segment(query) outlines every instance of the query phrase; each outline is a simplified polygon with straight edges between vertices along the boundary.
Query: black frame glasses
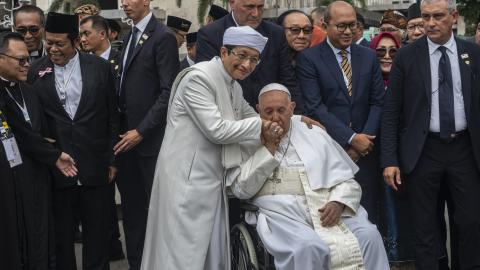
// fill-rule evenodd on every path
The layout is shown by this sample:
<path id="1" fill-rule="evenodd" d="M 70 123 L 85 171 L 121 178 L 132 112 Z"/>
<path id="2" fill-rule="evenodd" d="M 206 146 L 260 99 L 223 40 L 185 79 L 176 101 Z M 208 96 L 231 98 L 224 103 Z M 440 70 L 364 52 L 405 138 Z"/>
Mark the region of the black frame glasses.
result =
<path id="1" fill-rule="evenodd" d="M 304 35 L 308 35 L 312 34 L 313 31 L 313 27 L 311 26 L 301 27 L 297 27 L 293 26 L 295 27 L 285 27 L 285 29 L 288 29 L 291 33 L 295 35 L 299 35 L 302 31 Z"/>
<path id="2" fill-rule="evenodd" d="M 347 27 L 348 28 L 352 31 L 358 29 L 358 23 L 356 22 L 351 22 L 353 23 L 345 24 L 347 23 L 334 24 L 335 28 L 336 26 L 337 31 L 342 32 L 346 31 Z"/>
<path id="3" fill-rule="evenodd" d="M 21 58 L 15 57 L 4 53 L 0 53 L 0 55 L 6 56 L 10 58 L 14 59 L 18 61 L 19 65 L 23 67 L 24 66 L 28 63 L 28 64 L 30 63 L 30 59 L 29 57 Z"/>
<path id="4" fill-rule="evenodd" d="M 417 24 L 407 25 L 407 30 L 410 31 L 416 31 L 414 30 L 418 28 L 421 31 L 423 32 L 424 30 L 424 24 L 422 23 Z"/>
<path id="5" fill-rule="evenodd" d="M 382 58 L 386 56 L 387 54 L 388 53 L 390 57 L 391 58 L 393 59 L 398 51 L 399 50 L 395 47 L 391 47 L 389 48 L 377 48 L 375 49 L 377 57 L 380 58 Z"/>
<path id="6" fill-rule="evenodd" d="M 37 26 L 31 26 L 27 27 L 21 27 L 15 28 L 15 31 L 23 35 L 26 35 L 28 31 L 29 32 L 33 35 L 34 35 L 38 34 L 41 28 Z"/>
<path id="7" fill-rule="evenodd" d="M 237 53 L 232 50 L 229 50 L 229 54 L 230 53 L 236 57 L 239 60 L 243 62 L 244 62 L 248 60 L 251 65 L 255 65 L 255 66 L 259 64 L 260 63 L 260 59 L 259 58 L 246 56 L 247 55 Z"/>

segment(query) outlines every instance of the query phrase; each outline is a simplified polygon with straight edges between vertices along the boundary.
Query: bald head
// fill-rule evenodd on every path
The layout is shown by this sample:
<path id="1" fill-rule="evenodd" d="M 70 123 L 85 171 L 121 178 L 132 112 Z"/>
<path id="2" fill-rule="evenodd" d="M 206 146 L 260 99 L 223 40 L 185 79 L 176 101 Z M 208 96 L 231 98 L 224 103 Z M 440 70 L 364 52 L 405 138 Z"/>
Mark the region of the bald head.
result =
<path id="1" fill-rule="evenodd" d="M 324 17 L 324 21 L 328 23 L 328 22 L 332 20 L 332 17 L 337 17 L 341 14 L 347 13 L 356 14 L 356 13 L 352 5 L 344 1 L 335 1 L 328 5 Z"/>

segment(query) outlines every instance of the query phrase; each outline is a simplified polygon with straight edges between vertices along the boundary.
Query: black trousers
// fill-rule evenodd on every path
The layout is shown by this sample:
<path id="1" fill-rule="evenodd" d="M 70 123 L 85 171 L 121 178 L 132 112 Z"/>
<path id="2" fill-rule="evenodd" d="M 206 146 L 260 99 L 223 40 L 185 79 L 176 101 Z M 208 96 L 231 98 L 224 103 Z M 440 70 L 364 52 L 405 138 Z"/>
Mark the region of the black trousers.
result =
<path id="1" fill-rule="evenodd" d="M 117 207 L 115 200 L 115 183 L 110 183 L 112 184 L 109 184 L 111 188 L 110 189 L 111 212 L 110 231 L 110 257 L 120 256 L 119 255 L 123 253 L 122 248 L 122 244 L 120 240 L 120 231 L 118 222 Z"/>
<path id="2" fill-rule="evenodd" d="M 475 162 L 471 146 L 470 137 L 465 133 L 448 144 L 439 139 L 429 136 L 426 140 L 423 151 L 415 168 L 408 176 L 407 190 L 412 202 L 412 218 L 414 223 L 416 270 L 434 270 L 439 269 L 437 257 L 440 244 L 444 244 L 437 230 L 439 217 L 438 204 L 438 199 L 441 194 L 442 183 L 448 190 L 454 211 L 454 222 L 458 252 L 458 262 L 460 270 L 480 269 L 480 178 L 480 174 Z"/>
<path id="3" fill-rule="evenodd" d="M 131 270 L 140 270 L 144 242 L 149 203 L 156 163 L 157 156 L 149 156 L 147 157 L 139 155 L 134 149 L 117 156 L 117 162 L 118 168 L 117 185 L 121 195 L 122 203 L 123 222 L 126 244 L 128 262 Z"/>
<path id="4" fill-rule="evenodd" d="M 355 179 L 360 185 L 362 189 L 362 195 L 360 203 L 368 213 L 368 219 L 374 224 L 379 224 L 380 220 L 380 201 L 381 195 L 384 191 L 383 178 L 379 162 L 379 153 L 377 145 L 375 148 L 368 156 L 361 157 L 357 164 L 360 170 L 355 174 Z M 376 145 L 380 143 L 375 142 Z"/>
<path id="5" fill-rule="evenodd" d="M 109 232 L 111 220 L 111 202 L 110 198 L 111 186 L 106 184 L 99 186 L 74 186 L 66 188 L 54 190 L 54 198 L 53 202 L 55 222 L 56 252 L 57 269 L 66 270 L 71 270 L 76 269 L 76 265 L 74 245 L 74 208 L 75 198 L 77 195 L 78 201 L 78 207 L 82 229 L 82 259 L 83 269 L 88 270 L 109 270 L 109 249 L 110 237 Z"/>

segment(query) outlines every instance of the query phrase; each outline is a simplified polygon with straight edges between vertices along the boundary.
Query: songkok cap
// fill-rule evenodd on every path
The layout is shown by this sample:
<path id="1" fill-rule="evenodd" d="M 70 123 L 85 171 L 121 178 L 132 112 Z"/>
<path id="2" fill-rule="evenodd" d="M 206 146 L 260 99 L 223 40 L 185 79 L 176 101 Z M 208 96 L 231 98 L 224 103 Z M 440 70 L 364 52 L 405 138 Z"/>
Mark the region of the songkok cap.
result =
<path id="1" fill-rule="evenodd" d="M 73 15 L 63 14 L 54 12 L 50 12 L 47 14 L 47 18 L 45 27 L 45 31 L 51 33 L 67 33 L 78 34 L 79 32 L 78 18 L 77 15 Z"/>
<path id="2" fill-rule="evenodd" d="M 407 22 L 413 19 L 420 18 L 421 18 L 421 14 L 420 5 L 419 7 L 418 3 L 412 3 L 414 4 L 410 5 L 408 9 Z"/>
<path id="3" fill-rule="evenodd" d="M 256 50 L 261 54 L 269 38 L 264 37 L 258 32 L 249 26 L 240 26 L 238 27 L 229 27 L 225 32 L 223 38 L 223 45 L 243 46 L 251 48 Z"/>
<path id="4" fill-rule="evenodd" d="M 261 89 L 259 94 L 258 97 L 259 98 L 265 93 L 271 91 L 281 91 L 287 93 L 290 99 L 291 97 L 291 95 L 289 91 L 284 85 L 277 83 L 271 83 L 265 86 Z"/>
<path id="5" fill-rule="evenodd" d="M 192 32 L 194 33 L 188 33 L 186 36 L 187 44 L 191 43 L 195 43 L 197 40 L 197 32 Z"/>
<path id="6" fill-rule="evenodd" d="M 74 13 L 78 15 L 91 15 L 89 16 L 95 15 L 99 15 L 100 11 L 99 11 L 98 7 L 92 4 L 87 4 L 77 7 L 74 11 Z"/>
<path id="7" fill-rule="evenodd" d="M 208 14 L 210 16 L 215 20 L 217 20 L 223 17 L 228 14 L 230 13 L 225 9 L 221 7 L 214 4 L 212 4 L 210 8 L 210 10 Z"/>
<path id="8" fill-rule="evenodd" d="M 110 29 L 112 31 L 120 33 L 121 31 L 121 27 L 120 25 L 116 20 L 112 19 L 107 19 L 108 25 L 108 26 Z"/>
<path id="9" fill-rule="evenodd" d="M 167 15 L 167 26 L 168 26 L 177 30 L 185 32 L 188 32 L 192 22 L 189 21 L 185 19 L 178 17 L 169 15 L 168 17 Z"/>
<path id="10" fill-rule="evenodd" d="M 407 20 L 406 19 L 404 15 L 397 11 L 392 10 L 388 9 L 390 10 L 385 11 L 381 19 L 380 24 L 381 25 L 387 23 L 387 24 L 391 24 L 400 29 L 406 29 Z"/>

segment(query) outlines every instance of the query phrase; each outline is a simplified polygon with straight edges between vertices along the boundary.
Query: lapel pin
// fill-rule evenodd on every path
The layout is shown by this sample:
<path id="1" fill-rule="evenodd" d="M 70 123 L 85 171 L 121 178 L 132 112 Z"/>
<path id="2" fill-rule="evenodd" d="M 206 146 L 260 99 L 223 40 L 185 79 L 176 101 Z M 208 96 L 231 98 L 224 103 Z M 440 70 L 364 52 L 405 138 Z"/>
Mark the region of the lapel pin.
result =
<path id="1" fill-rule="evenodd" d="M 143 34 L 142 37 L 145 41 L 146 40 L 150 37 L 146 34 Z"/>
<path id="2" fill-rule="evenodd" d="M 462 60 L 463 59 L 465 59 L 469 58 L 469 57 L 468 53 L 465 53 L 461 55 Z"/>

